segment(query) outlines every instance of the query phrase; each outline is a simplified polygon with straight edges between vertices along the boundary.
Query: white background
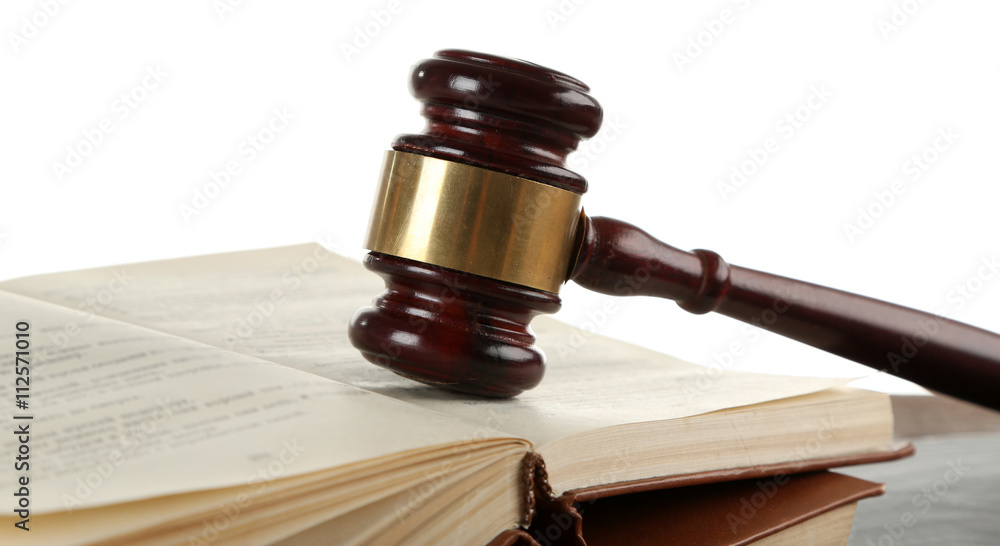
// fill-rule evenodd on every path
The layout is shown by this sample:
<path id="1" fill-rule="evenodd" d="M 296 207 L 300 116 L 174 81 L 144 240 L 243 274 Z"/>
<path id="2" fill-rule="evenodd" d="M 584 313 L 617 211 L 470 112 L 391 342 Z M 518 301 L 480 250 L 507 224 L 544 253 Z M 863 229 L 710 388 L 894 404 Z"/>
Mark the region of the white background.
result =
<path id="1" fill-rule="evenodd" d="M 1000 283 L 981 264 L 999 252 L 997 159 L 1000 146 L 1000 3 L 985 1 L 915 3 L 903 0 L 796 2 L 791 0 L 694 2 L 450 1 L 281 2 L 208 0 L 149 3 L 7 0 L 0 9 L 0 278 L 119 263 L 317 241 L 358 260 L 380 158 L 396 134 L 421 130 L 418 105 L 406 91 L 410 65 L 442 48 L 467 48 L 530 60 L 584 80 L 605 109 L 605 129 L 570 166 L 588 177 L 587 213 L 625 218 L 679 248 L 710 248 L 730 262 L 875 296 L 1000 331 Z M 846 375 L 871 373 L 862 367 L 769 334 L 756 338 L 727 318 L 689 315 L 669 302 L 643 298 L 620 301 L 611 316 L 594 315 L 607 299 L 568 285 L 560 319 L 709 365 L 736 341 L 745 349 L 725 366 L 788 373 Z M 769 137 L 779 146 L 744 184 L 724 200 L 717 186 Z M 241 170 L 198 214 L 185 218 L 180 211 L 232 160 Z M 252 158 L 239 150 L 271 120 L 275 108 L 291 111 L 295 119 Z M 937 131 L 949 129 L 959 137 L 918 178 L 911 175 L 906 162 L 934 144 Z M 776 123 L 804 105 L 815 87 L 833 93 L 817 110 L 798 110 L 807 120 L 791 134 Z M 850 241 L 843 224 L 857 221 L 859 206 L 881 214 L 863 234 Z M 888 190 L 895 179 L 905 192 L 880 210 L 873 192 Z M 68 147 L 89 153 L 68 173 L 53 162 L 68 163 Z M 98 130 L 112 127 L 89 151 L 84 134 Z M 954 292 L 960 283 L 978 291 L 969 299 Z M 121 94 L 142 98 L 126 107 Z"/>

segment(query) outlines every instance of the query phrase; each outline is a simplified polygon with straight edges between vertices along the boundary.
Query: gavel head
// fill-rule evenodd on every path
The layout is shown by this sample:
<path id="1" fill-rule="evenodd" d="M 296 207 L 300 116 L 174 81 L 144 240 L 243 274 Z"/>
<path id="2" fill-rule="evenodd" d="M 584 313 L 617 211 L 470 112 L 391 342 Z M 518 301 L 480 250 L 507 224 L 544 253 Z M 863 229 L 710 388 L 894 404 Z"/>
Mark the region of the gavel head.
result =
<path id="1" fill-rule="evenodd" d="M 526 62 L 466 51 L 446 50 L 414 66 L 410 82 L 413 95 L 422 102 L 427 125 L 423 133 L 400 135 L 387 153 L 367 235 L 365 267 L 383 277 L 387 289 L 353 317 L 348 331 L 351 341 L 369 361 L 414 380 L 455 391 L 498 397 L 514 396 L 537 385 L 544 372 L 544 355 L 535 346 L 528 324 L 534 316 L 559 310 L 558 291 L 570 269 L 582 214 L 580 200 L 587 187 L 585 178 L 565 167 L 566 156 L 599 129 L 603 112 L 586 85 L 567 75 Z"/>

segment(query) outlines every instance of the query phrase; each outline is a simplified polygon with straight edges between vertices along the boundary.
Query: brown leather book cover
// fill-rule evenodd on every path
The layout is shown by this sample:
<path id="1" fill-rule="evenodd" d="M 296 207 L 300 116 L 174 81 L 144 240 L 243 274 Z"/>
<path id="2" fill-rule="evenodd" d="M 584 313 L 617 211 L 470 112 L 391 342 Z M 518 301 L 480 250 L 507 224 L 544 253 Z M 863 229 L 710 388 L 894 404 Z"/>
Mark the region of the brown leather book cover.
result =
<path id="1" fill-rule="evenodd" d="M 535 483 L 536 489 L 532 503 L 535 513 L 527 530 L 508 530 L 496 537 L 489 546 L 598 546 L 602 544 L 655 544 L 674 543 L 679 537 L 698 538 L 697 544 L 745 544 L 760 539 L 845 504 L 882 493 L 882 485 L 824 471 L 829 468 L 892 460 L 911 455 L 914 450 L 912 444 L 904 443 L 889 451 L 843 457 L 791 462 L 747 468 L 729 469 L 619 483 L 570 491 L 555 499 L 548 496 L 543 462 L 537 457 Z M 727 520 L 725 516 L 733 512 L 738 518 L 743 499 L 756 500 L 779 484 L 763 507 L 743 524 L 735 519 Z M 684 512 L 684 517 L 663 517 Z M 731 524 L 735 524 L 737 533 L 731 533 Z M 674 505 L 686 511 L 678 512 Z"/>
<path id="2" fill-rule="evenodd" d="M 489 546 L 553 546 L 567 544 L 594 546 L 658 546 L 664 544 L 718 546 L 737 546 L 746 545 L 848 504 L 884 493 L 883 485 L 827 471 L 713 483 L 628 494 L 594 500 L 577 505 L 577 511 L 582 517 L 582 533 L 559 524 L 559 517 L 550 519 L 547 525 L 534 525 L 528 530 L 511 530 L 497 537 Z"/>
<path id="3" fill-rule="evenodd" d="M 827 471 L 708 484 L 605 498 L 577 507 L 583 516 L 583 539 L 588 546 L 687 544 L 729 546 L 744 545 L 756 541 L 837 508 L 884 492 L 883 485 Z"/>

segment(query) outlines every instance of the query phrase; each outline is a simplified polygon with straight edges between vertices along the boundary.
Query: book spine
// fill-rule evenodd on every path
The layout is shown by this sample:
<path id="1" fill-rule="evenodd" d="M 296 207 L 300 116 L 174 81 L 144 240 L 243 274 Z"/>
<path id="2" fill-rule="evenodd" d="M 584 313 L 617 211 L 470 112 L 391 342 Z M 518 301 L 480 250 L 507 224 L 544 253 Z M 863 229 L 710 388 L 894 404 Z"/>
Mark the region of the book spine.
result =
<path id="1" fill-rule="evenodd" d="M 524 461 L 524 486 L 525 492 L 524 515 L 522 519 L 522 530 L 532 539 L 525 544 L 537 544 L 541 546 L 586 546 L 582 536 L 582 518 L 574 503 L 574 494 L 567 494 L 557 497 L 551 487 L 544 460 L 539 453 L 527 452 Z"/>

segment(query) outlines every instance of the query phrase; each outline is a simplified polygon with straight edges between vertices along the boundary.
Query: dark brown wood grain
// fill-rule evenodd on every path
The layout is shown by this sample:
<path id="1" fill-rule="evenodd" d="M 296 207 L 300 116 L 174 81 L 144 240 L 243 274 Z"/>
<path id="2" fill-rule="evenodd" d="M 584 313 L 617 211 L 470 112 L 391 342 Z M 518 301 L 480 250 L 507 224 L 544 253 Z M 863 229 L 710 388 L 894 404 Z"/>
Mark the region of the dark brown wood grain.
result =
<path id="1" fill-rule="evenodd" d="M 632 225 L 606 218 L 591 218 L 581 225 L 574 262 L 566 276 L 587 288 L 612 295 L 648 295 L 672 299 L 690 313 L 718 312 L 950 395 L 1000 410 L 1000 336 L 951 320 L 842 291 L 727 264 L 719 255 L 709 250 L 682 251 L 665 244 Z M 561 300 L 554 294 L 374 252 L 367 257 L 365 265 L 385 279 L 386 291 L 351 320 L 350 339 L 368 360 L 410 378 L 452 390 L 490 396 L 513 396 L 538 384 L 544 372 L 544 356 L 536 348 L 527 323 L 536 315 L 558 311 Z M 393 149 L 459 162 L 523 177 L 582 194 L 587 190 L 586 179 L 566 168 L 565 159 L 581 140 L 596 134 L 602 119 L 601 108 L 584 84 L 566 75 L 530 63 L 465 51 L 447 50 L 413 67 L 411 92 L 423 103 L 424 132 L 397 136 Z"/>
<path id="2" fill-rule="evenodd" d="M 369 361 L 415 380 L 460 392 L 499 397 L 514 396 L 537 385 L 544 373 L 544 358 L 527 326 L 535 315 L 556 312 L 561 307 L 558 295 L 375 252 L 365 258 L 365 266 L 385 279 L 386 291 L 354 316 L 348 330 L 351 341 Z M 423 103 L 422 112 L 428 123 L 422 133 L 397 136 L 392 149 L 468 164 L 511 174 L 582 194 L 587 190 L 586 179 L 565 167 L 566 156 L 575 149 L 580 140 L 595 135 L 603 119 L 601 107 L 589 94 L 587 86 L 570 76 L 527 62 L 466 51 L 446 50 L 414 66 L 410 83 L 412 93 Z"/>
<path id="3" fill-rule="evenodd" d="M 646 295 L 673 299 L 684 309 L 694 313 L 717 312 L 922 385 L 927 388 L 1000 410 L 1000 335 L 931 314 L 818 285 L 727 264 L 718 254 L 707 250 L 683 251 L 662 243 L 635 226 L 612 218 L 589 218 L 583 232 L 582 245 L 571 279 L 591 290 L 614 295 Z"/>
<path id="4" fill-rule="evenodd" d="M 359 310 L 352 319 L 349 329 L 350 340 L 370 362 L 412 379 L 455 391 L 495 397 L 511 397 L 537 385 L 544 373 L 544 355 L 533 345 L 535 339 L 527 327 L 531 319 L 541 313 L 553 313 L 561 307 L 559 297 L 553 294 L 401 258 L 373 252 L 366 257 L 364 265 L 385 279 L 386 291 L 375 299 L 372 306 Z"/>

